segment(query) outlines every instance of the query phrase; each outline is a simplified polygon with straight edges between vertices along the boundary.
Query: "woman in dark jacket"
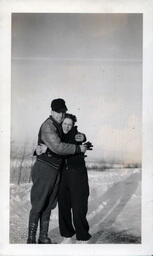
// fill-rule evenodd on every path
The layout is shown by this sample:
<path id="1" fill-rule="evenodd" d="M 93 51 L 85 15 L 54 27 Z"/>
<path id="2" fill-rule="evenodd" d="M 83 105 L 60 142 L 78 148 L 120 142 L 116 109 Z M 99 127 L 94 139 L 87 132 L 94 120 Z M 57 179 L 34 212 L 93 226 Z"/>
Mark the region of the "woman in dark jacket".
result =
<path id="1" fill-rule="evenodd" d="M 88 203 L 89 189 L 88 180 L 87 169 L 85 165 L 84 154 L 80 152 L 79 154 L 66 156 L 64 163 L 63 170 L 62 168 L 61 178 L 58 197 L 59 217 L 59 227 L 61 235 L 65 237 L 71 237 L 76 233 L 76 239 L 79 240 L 85 241 L 89 240 L 91 236 L 89 233 L 89 227 L 88 222 L 86 218 L 88 207 Z M 76 117 L 70 114 L 66 114 L 63 123 L 62 122 L 63 134 L 62 141 L 68 143 L 72 143 L 77 144 L 75 139 L 75 135 L 78 134 L 77 126 L 74 126 L 76 121 Z"/>

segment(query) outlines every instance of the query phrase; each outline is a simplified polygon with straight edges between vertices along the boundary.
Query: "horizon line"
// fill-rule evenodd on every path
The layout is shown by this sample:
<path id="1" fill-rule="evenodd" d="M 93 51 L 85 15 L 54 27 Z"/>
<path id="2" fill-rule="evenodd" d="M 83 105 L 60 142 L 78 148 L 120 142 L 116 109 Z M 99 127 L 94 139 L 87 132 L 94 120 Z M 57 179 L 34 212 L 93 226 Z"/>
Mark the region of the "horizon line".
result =
<path id="1" fill-rule="evenodd" d="M 19 60 L 24 61 L 22 60 L 29 61 L 37 61 L 41 60 L 48 61 L 78 61 L 85 62 L 89 61 L 102 62 L 142 62 L 142 59 L 138 59 L 122 58 L 74 58 L 76 57 L 72 58 L 58 58 L 52 57 L 54 58 L 50 57 L 12 57 L 11 60 L 14 61 Z"/>

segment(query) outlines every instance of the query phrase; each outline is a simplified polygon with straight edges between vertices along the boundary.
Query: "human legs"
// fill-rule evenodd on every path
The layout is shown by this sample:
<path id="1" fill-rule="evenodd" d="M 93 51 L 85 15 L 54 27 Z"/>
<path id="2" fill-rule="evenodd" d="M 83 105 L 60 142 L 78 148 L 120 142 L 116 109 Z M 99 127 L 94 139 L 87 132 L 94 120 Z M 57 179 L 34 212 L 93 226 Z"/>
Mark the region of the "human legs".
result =
<path id="1" fill-rule="evenodd" d="M 70 182 L 71 182 L 70 191 L 72 206 L 73 217 L 73 221 L 76 233 L 76 236 L 77 240 L 89 240 L 91 236 L 89 233 L 89 225 L 86 217 L 88 208 L 88 198 L 89 194 L 88 177 L 86 171 L 86 169 L 84 173 L 81 171 L 80 173 L 78 169 L 78 171 L 72 171 Z"/>
<path id="2" fill-rule="evenodd" d="M 83 197 L 81 198 L 82 202 L 73 199 L 73 204 L 72 208 L 73 216 L 73 220 L 76 232 L 76 236 L 77 240 L 89 240 L 91 236 L 89 233 L 89 225 L 86 217 L 87 211 L 87 200 L 88 202 L 87 198 L 83 198 Z"/>
<path id="3" fill-rule="evenodd" d="M 59 219 L 59 224 L 60 234 L 65 237 L 72 237 L 75 233 L 74 227 L 73 227 L 72 223 L 71 208 L 71 204 L 70 191 L 68 185 L 67 175 L 69 175 L 68 171 L 67 170 L 63 170 L 60 184 L 58 197 L 58 201 Z"/>
<path id="4" fill-rule="evenodd" d="M 32 206 L 29 217 L 29 225 L 28 238 L 27 243 L 36 243 L 36 235 L 38 224 L 38 222 L 42 215 L 44 211 L 48 206 L 49 202 L 49 199 L 53 191 L 57 176 L 58 171 L 47 164 L 43 162 L 37 160 L 33 167 L 32 172 L 32 177 L 33 185 L 31 191 L 31 204 Z M 51 210 L 50 208 L 50 212 L 48 209 L 48 218 L 49 220 Z"/>
<path id="5" fill-rule="evenodd" d="M 57 173 L 56 179 L 54 185 L 53 184 L 53 189 L 54 190 L 50 191 L 48 199 L 48 204 L 46 205 L 45 206 L 43 211 L 41 215 L 40 216 L 40 232 L 38 242 L 39 243 L 47 244 L 52 242 L 48 236 L 49 222 L 50 220 L 51 210 L 55 208 L 57 203 L 57 197 L 59 185 L 60 175 L 60 173 Z"/>

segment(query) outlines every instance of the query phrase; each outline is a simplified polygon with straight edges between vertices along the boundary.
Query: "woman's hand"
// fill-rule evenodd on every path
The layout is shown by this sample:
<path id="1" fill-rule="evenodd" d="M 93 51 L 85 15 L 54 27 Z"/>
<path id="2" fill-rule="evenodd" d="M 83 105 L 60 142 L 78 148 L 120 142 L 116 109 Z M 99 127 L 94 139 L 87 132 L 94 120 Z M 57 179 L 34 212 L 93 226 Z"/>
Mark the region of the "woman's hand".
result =
<path id="1" fill-rule="evenodd" d="M 48 147 L 44 144 L 39 144 L 38 146 L 37 144 L 36 150 L 36 154 L 39 155 L 40 155 L 46 152 L 47 148 Z"/>

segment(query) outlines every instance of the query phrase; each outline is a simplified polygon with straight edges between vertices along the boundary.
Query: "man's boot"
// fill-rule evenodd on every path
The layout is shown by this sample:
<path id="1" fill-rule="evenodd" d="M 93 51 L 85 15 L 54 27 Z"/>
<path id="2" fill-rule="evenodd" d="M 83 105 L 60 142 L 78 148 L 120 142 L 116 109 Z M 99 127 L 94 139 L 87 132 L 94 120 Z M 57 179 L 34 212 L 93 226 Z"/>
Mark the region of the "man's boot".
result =
<path id="1" fill-rule="evenodd" d="M 36 235 L 38 224 L 38 223 L 31 222 L 33 223 L 29 222 L 29 228 L 28 235 L 27 244 L 36 244 Z"/>
<path id="2" fill-rule="evenodd" d="M 29 223 L 28 232 L 28 236 L 27 243 L 30 244 L 35 244 L 36 242 L 36 234 L 38 225 L 39 215 L 34 213 L 31 211 L 29 217 Z"/>
<path id="3" fill-rule="evenodd" d="M 48 236 L 49 220 L 42 220 L 44 221 L 40 221 L 40 233 L 38 241 L 39 244 L 50 244 L 52 243 L 50 238 Z"/>

